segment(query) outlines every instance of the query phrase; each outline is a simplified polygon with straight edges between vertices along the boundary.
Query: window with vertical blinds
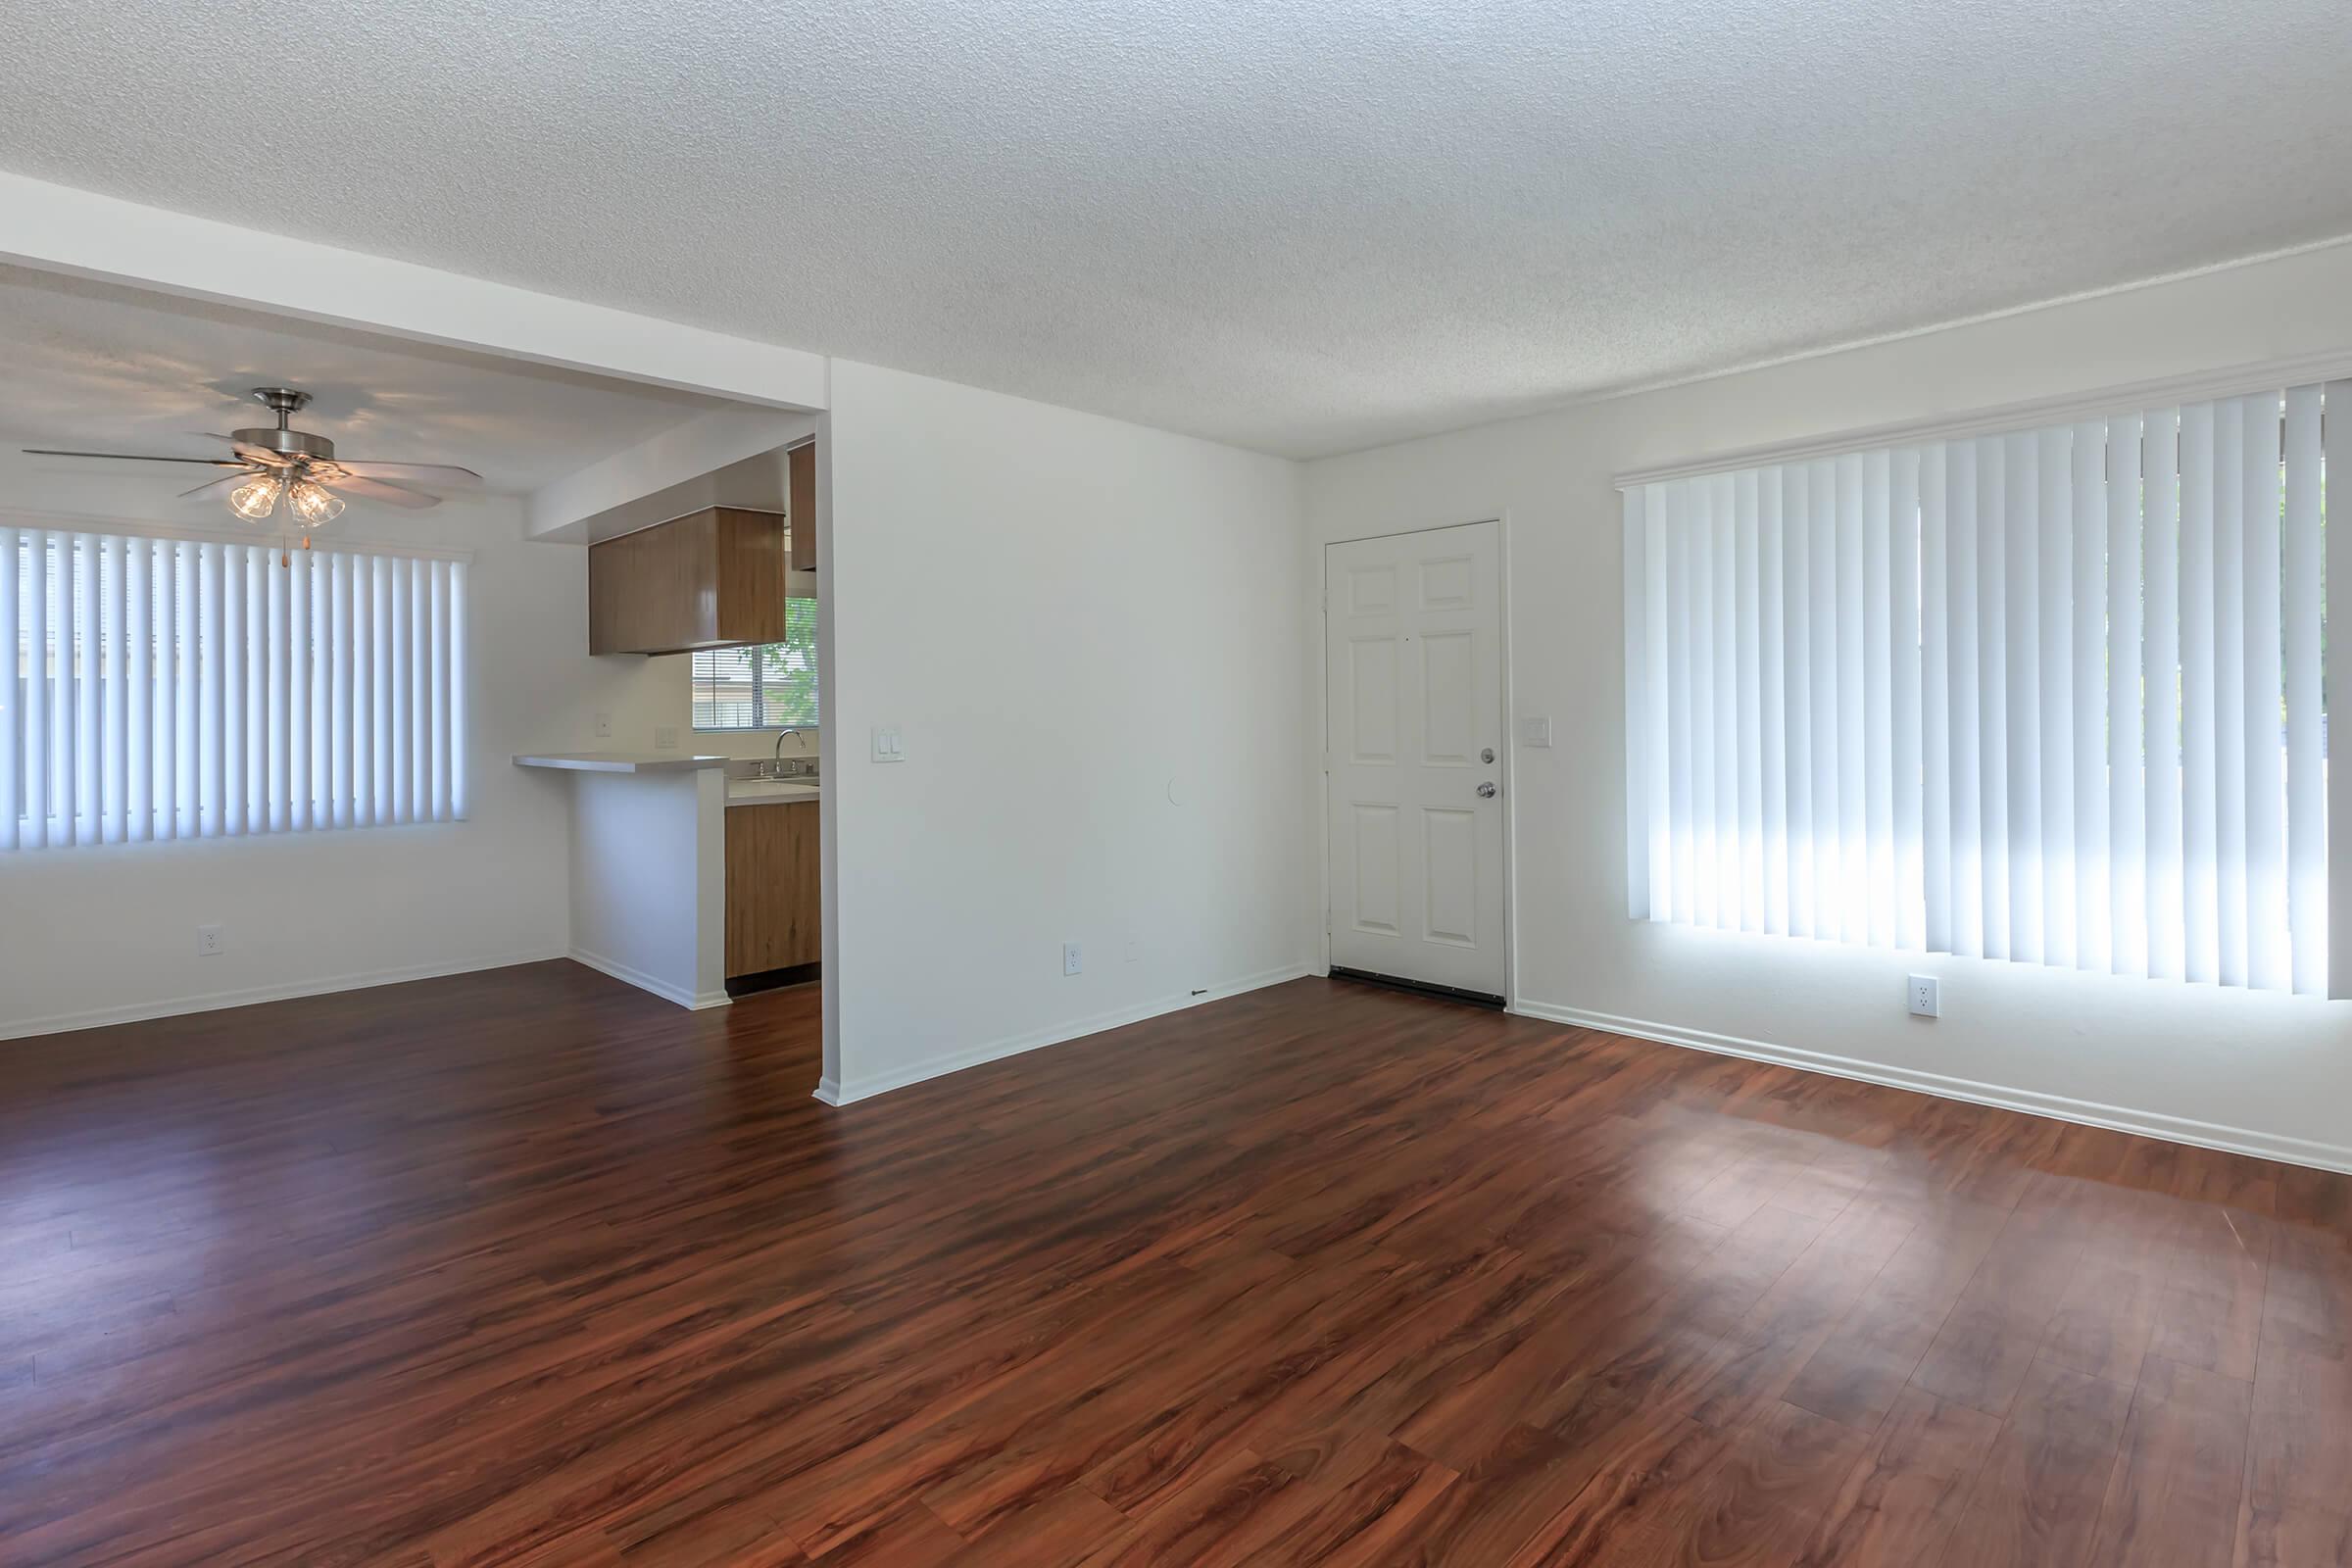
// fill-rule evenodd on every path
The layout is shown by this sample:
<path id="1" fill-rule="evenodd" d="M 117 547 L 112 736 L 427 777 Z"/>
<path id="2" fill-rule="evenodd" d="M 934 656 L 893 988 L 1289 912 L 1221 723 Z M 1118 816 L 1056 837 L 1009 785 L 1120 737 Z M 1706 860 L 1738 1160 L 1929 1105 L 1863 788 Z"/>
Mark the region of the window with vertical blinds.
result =
<path id="1" fill-rule="evenodd" d="M 0 641 L 14 677 L 0 694 L 0 851 L 460 819 L 466 814 L 466 564 L 459 561 L 0 526 Z"/>
<path id="2" fill-rule="evenodd" d="M 1636 918 L 2317 995 L 2347 993 L 2352 963 L 2329 964 L 2329 903 L 2352 877 L 2329 874 L 2325 468 L 2352 464 L 2352 382 L 2332 382 L 1987 436 L 1914 444 L 1626 488 L 1629 884 Z"/>
<path id="3" fill-rule="evenodd" d="M 815 726 L 818 722 L 818 690 L 816 661 L 816 601 L 794 597 L 786 601 L 786 640 L 776 644 L 699 650 L 692 654 L 692 727 L 699 731 L 735 731 Z"/>

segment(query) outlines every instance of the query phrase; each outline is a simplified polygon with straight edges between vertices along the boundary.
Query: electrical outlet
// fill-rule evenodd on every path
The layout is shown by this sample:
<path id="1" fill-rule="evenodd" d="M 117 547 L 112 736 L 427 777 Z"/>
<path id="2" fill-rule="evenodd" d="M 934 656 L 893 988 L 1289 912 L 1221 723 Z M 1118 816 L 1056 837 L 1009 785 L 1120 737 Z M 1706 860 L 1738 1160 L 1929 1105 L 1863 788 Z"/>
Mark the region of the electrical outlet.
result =
<path id="1" fill-rule="evenodd" d="M 597 738 L 608 739 L 612 737 L 613 732 L 612 715 L 608 712 L 597 712 L 594 721 L 594 733 Z"/>
<path id="2" fill-rule="evenodd" d="M 1062 951 L 1063 972 L 1065 976 L 1073 976 L 1082 973 L 1082 954 L 1080 944 L 1072 942 L 1064 944 Z"/>
<path id="3" fill-rule="evenodd" d="M 223 953 L 225 944 L 224 927 L 218 922 L 198 925 L 196 950 L 199 956 L 219 956 Z"/>
<path id="4" fill-rule="evenodd" d="M 1140 942 L 1131 940 L 1125 944 L 1123 960 L 1128 963 L 1133 963 L 1139 961 L 1142 956 L 1142 946 Z"/>
<path id="5" fill-rule="evenodd" d="M 1938 980 L 1935 977 L 1915 974 L 1907 977 L 1908 1009 L 1911 1014 L 1933 1018 L 1939 1015 Z"/>
<path id="6" fill-rule="evenodd" d="M 671 726 L 657 727 L 655 734 L 656 750 L 675 750 L 678 745 L 679 736 L 676 728 Z"/>

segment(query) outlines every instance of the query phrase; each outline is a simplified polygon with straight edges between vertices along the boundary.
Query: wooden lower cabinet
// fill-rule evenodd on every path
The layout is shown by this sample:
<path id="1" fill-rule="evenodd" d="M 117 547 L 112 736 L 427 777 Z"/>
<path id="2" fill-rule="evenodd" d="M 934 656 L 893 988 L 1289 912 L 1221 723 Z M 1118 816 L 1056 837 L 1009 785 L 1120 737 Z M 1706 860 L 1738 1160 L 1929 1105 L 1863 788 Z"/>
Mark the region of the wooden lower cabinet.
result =
<path id="1" fill-rule="evenodd" d="M 734 807 L 726 810 L 725 872 L 725 967 L 728 978 L 819 962 L 821 953 L 818 804 L 808 802 Z"/>

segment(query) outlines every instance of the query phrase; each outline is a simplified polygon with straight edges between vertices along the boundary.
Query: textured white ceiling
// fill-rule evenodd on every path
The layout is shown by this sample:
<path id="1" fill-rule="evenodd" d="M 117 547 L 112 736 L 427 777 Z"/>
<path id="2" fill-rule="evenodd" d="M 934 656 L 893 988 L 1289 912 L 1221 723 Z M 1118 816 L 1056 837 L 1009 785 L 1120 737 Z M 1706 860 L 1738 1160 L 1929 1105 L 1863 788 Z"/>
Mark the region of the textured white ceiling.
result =
<path id="1" fill-rule="evenodd" d="M 334 440 L 340 456 L 380 461 L 451 463 L 479 471 L 493 490 L 519 494 L 721 405 L 720 401 L 0 266 L 0 448 L 44 447 L 195 457 L 226 455 L 202 433 L 270 423 L 274 416 L 246 395 L 256 385 L 290 385 L 313 393 L 315 402 L 292 422 Z M 202 476 L 176 467 L 100 465 L 27 459 L 44 472 L 149 471 L 182 489 Z"/>
<path id="2" fill-rule="evenodd" d="M 2352 4 L 2331 0 L 1490 0 L 1249 5 L 1222 0 L 354 0 L 291 7 L 278 0 L 10 0 L 0 30 L 0 168 L 737 333 L 984 385 L 1296 455 L 1322 453 L 2103 287 L 2352 231 Z"/>

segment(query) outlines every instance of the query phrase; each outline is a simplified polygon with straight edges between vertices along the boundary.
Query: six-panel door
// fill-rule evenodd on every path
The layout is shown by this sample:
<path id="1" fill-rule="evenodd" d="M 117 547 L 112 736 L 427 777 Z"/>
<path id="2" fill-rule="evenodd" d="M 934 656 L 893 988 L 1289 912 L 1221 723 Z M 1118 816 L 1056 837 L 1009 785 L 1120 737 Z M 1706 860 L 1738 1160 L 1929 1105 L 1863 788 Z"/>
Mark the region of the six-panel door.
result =
<path id="1" fill-rule="evenodd" d="M 1484 522 L 1327 547 L 1327 691 L 1331 959 L 1338 966 L 1492 995 L 1504 991 L 1501 753 L 1503 743 L 1497 523 Z"/>

